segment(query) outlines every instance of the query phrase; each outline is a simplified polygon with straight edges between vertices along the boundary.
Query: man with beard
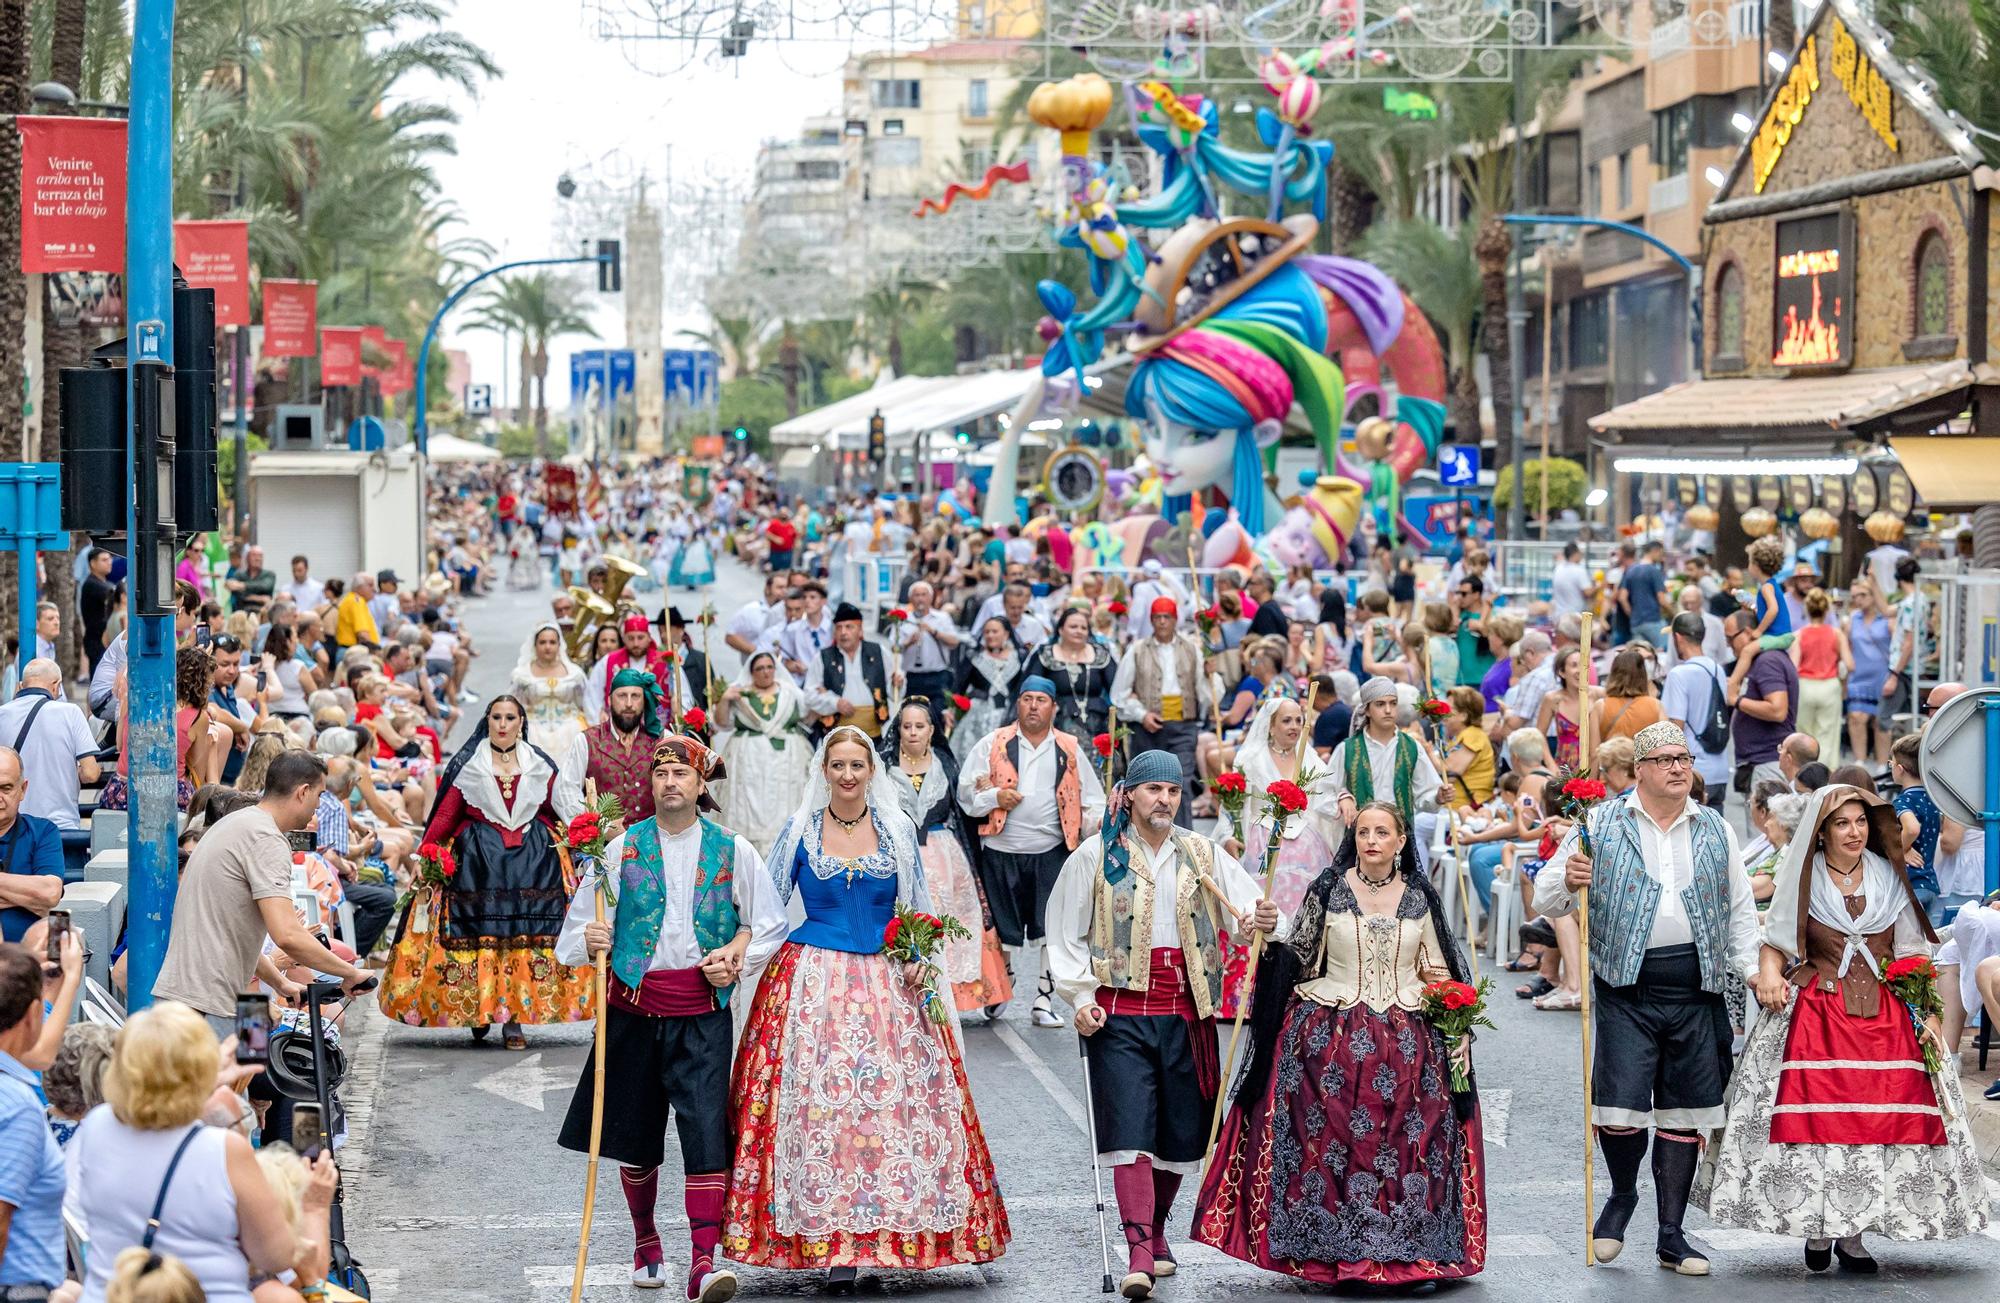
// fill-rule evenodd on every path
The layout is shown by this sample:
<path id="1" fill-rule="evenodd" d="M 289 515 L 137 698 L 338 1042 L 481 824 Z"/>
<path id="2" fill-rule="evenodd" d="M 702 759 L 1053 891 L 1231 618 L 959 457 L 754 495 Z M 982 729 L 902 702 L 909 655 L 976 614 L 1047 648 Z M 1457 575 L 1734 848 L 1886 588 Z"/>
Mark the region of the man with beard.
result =
<path id="1" fill-rule="evenodd" d="M 1221 998 L 1223 963 L 1218 934 L 1240 931 L 1244 922 L 1268 934 L 1280 925 L 1281 913 L 1238 862 L 1211 841 L 1174 826 L 1184 783 L 1178 760 L 1169 752 L 1154 750 L 1134 755 L 1101 832 L 1085 841 L 1065 860 L 1048 906 L 1048 954 L 1057 992 L 1074 1007 L 1076 1030 L 1083 1036 L 1098 1152 L 1109 1160 L 1130 1263 L 1121 1288 L 1125 1298 L 1146 1298 L 1157 1279 L 1177 1270 L 1165 1235 L 1173 1201 L 1183 1177 L 1201 1171 L 1210 1117 L 1221 1083 L 1214 1015 Z"/>
<path id="2" fill-rule="evenodd" d="M 655 1207 L 668 1116 L 677 1123 L 691 1251 L 686 1297 L 716 1303 L 735 1294 L 735 1276 L 715 1267 L 730 1162 L 729 1099 L 734 1030 L 729 1005 L 745 967 L 754 973 L 776 952 L 789 930 L 786 910 L 751 843 L 700 814 L 714 807 L 705 789 L 709 778 L 723 776 L 713 754 L 693 738 L 673 734 L 659 741 L 649 772 L 653 816 L 632 823 L 605 848 L 608 920 L 595 922 L 594 880 L 583 884 L 569 907 L 555 950 L 559 962 L 582 967 L 608 952 L 610 973 L 605 1009 L 606 1087 L 601 1152 L 617 1163 L 635 1234 L 633 1285 L 656 1289 L 665 1285 Z M 595 1050 L 585 1064 L 558 1141 L 565 1149 L 588 1152 L 595 1067 Z"/>
<path id="3" fill-rule="evenodd" d="M 657 679 L 651 673 L 628 666 L 617 673 L 611 684 L 607 718 L 583 732 L 587 747 L 587 777 L 594 781 L 599 794 L 613 794 L 620 800 L 628 826 L 651 817 L 654 813 L 651 778 L 653 754 L 663 735 L 658 709 L 662 693 Z"/>

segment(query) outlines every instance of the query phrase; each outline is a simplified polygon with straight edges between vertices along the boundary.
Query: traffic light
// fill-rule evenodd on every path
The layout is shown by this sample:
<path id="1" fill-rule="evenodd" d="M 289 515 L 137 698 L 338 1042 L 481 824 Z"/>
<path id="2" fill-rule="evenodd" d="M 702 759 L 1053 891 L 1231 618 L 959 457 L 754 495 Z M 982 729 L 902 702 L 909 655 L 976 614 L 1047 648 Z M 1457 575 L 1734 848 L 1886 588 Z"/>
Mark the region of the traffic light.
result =
<path id="1" fill-rule="evenodd" d="M 868 430 L 868 456 L 873 463 L 880 464 L 886 460 L 886 420 L 878 409 L 870 418 Z"/>
<path id="2" fill-rule="evenodd" d="M 737 426 L 734 431 L 734 436 L 737 441 L 745 441 L 749 438 L 747 429 L 742 426 Z"/>
<path id="3" fill-rule="evenodd" d="M 958 443 L 963 446 L 969 444 L 970 440 L 970 435 L 968 431 L 960 430 L 956 434 L 956 438 Z"/>
<path id="4" fill-rule="evenodd" d="M 600 292 L 619 292 L 622 288 L 621 242 L 614 239 L 599 239 L 597 243 L 598 288 Z"/>

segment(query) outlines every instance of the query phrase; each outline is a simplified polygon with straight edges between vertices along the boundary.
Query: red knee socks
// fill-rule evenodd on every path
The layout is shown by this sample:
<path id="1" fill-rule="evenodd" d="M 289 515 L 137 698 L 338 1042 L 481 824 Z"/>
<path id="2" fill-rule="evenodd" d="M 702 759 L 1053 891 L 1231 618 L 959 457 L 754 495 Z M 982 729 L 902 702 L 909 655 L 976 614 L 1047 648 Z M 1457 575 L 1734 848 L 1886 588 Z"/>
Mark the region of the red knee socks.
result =
<path id="1" fill-rule="evenodd" d="M 1172 1206 L 1183 1178 L 1179 1173 L 1165 1171 L 1155 1167 L 1152 1172 L 1154 1203 L 1152 1249 L 1155 1258 L 1173 1260 L 1168 1246 L 1166 1230 Z"/>
<path id="2" fill-rule="evenodd" d="M 684 1200 L 689 1223 L 692 1249 L 689 1273 L 688 1297 L 693 1298 L 698 1294 L 701 1278 L 714 1269 L 714 1255 L 720 1236 L 728 1177 L 726 1172 L 690 1174 L 686 1177 Z"/>
<path id="3" fill-rule="evenodd" d="M 1153 1276 L 1156 1174 L 1149 1158 L 1141 1157 L 1130 1163 L 1113 1167 L 1113 1184 L 1120 1217 L 1120 1224 L 1128 1244 L 1129 1262 L 1128 1271 Z"/>
<path id="4" fill-rule="evenodd" d="M 635 1232 L 634 1269 L 661 1262 L 662 1258 L 659 1237 L 655 1223 L 655 1212 L 658 1178 L 658 1166 L 643 1168 L 620 1166 L 621 1186 Z"/>

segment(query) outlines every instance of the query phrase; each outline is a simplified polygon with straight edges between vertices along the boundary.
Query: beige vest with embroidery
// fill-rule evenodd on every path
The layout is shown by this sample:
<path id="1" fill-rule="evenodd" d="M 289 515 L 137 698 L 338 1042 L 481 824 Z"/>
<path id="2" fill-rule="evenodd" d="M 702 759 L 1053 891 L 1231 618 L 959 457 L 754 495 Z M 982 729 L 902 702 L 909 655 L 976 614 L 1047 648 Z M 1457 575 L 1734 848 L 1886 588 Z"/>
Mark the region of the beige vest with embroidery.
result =
<path id="1" fill-rule="evenodd" d="M 1198 718 L 1198 687 L 1200 680 L 1200 654 L 1194 643 L 1184 636 L 1176 635 L 1171 645 L 1175 659 L 1182 705 L 1181 719 L 1191 721 Z M 1156 639 L 1150 637 L 1135 646 L 1134 693 L 1147 711 L 1162 713 L 1161 673 L 1157 653 L 1151 649 L 1158 645 Z"/>
<path id="2" fill-rule="evenodd" d="M 1093 975 L 1101 986 L 1143 992 L 1149 988 L 1155 885 L 1148 848 L 1128 832 L 1125 837 L 1131 872 L 1115 887 L 1098 872 L 1089 943 Z M 1200 1018 L 1213 1017 L 1220 1000 L 1224 965 L 1219 948 L 1219 908 L 1212 894 L 1202 888 L 1200 878 L 1212 874 L 1212 847 L 1204 840 L 1176 830 L 1171 836 L 1180 858 L 1180 870 L 1176 875 L 1175 914 L 1192 996 Z"/>

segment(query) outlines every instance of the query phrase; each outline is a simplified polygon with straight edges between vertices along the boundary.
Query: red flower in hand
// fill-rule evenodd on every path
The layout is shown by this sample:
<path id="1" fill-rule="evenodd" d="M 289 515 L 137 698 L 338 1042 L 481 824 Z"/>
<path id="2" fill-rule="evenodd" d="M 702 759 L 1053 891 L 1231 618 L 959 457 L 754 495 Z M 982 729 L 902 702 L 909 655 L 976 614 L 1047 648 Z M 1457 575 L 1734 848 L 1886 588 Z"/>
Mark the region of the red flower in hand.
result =
<path id="1" fill-rule="evenodd" d="M 962 713 L 970 710 L 972 704 L 970 698 L 964 695 L 954 693 L 949 697 L 955 709 Z"/>
<path id="2" fill-rule="evenodd" d="M 1884 973 L 1885 980 L 1892 982 L 1911 977 L 1931 978 L 1935 976 L 1930 959 L 1919 955 L 1911 955 L 1899 959 L 1888 965 Z"/>
<path id="3" fill-rule="evenodd" d="M 1114 745 L 1110 733 L 1098 733 L 1093 739 L 1093 745 L 1098 755 L 1103 758 L 1107 758 L 1113 753 Z"/>
<path id="4" fill-rule="evenodd" d="M 1269 796 L 1285 814 L 1296 814 L 1306 809 L 1309 803 L 1307 793 L 1295 783 L 1287 780 L 1278 780 L 1270 785 L 1268 792 Z"/>
<path id="5" fill-rule="evenodd" d="M 1129 612 L 1129 608 L 1126 603 L 1119 601 L 1113 601 L 1108 604 L 1108 611 L 1115 616 L 1126 616 Z"/>
<path id="6" fill-rule="evenodd" d="M 1607 794 L 1607 790 L 1603 782 L 1595 779 L 1577 778 L 1566 782 L 1562 789 L 1564 795 L 1576 801 L 1588 803 L 1602 800 Z"/>
<path id="7" fill-rule="evenodd" d="M 1218 775 L 1211 785 L 1217 793 L 1240 794 L 1247 792 L 1246 780 L 1242 773 L 1232 770 Z"/>
<path id="8" fill-rule="evenodd" d="M 902 920 L 898 917 L 892 917 L 884 929 L 884 949 L 892 949 L 896 946 L 902 925 Z"/>
<path id="9" fill-rule="evenodd" d="M 908 610 L 901 608 L 893 608 L 888 613 L 888 618 L 893 621 L 903 621 L 908 619 Z"/>
<path id="10" fill-rule="evenodd" d="M 569 829 L 567 840 L 572 850 L 581 850 L 596 838 L 597 830 L 587 827 L 574 825 Z"/>
<path id="11" fill-rule="evenodd" d="M 1432 698 L 1423 702 L 1420 707 L 1421 713 L 1427 717 L 1437 719 L 1444 718 L 1452 713 L 1452 708 L 1449 703 L 1441 699 Z"/>
<path id="12" fill-rule="evenodd" d="M 698 731 L 706 728 L 708 722 L 705 712 L 698 707 L 687 710 L 682 717 L 682 721 L 685 727 Z"/>
<path id="13" fill-rule="evenodd" d="M 1204 619 L 1211 622 L 1219 623 L 1222 619 L 1222 614 L 1218 606 L 1211 606 L 1201 614 Z"/>

